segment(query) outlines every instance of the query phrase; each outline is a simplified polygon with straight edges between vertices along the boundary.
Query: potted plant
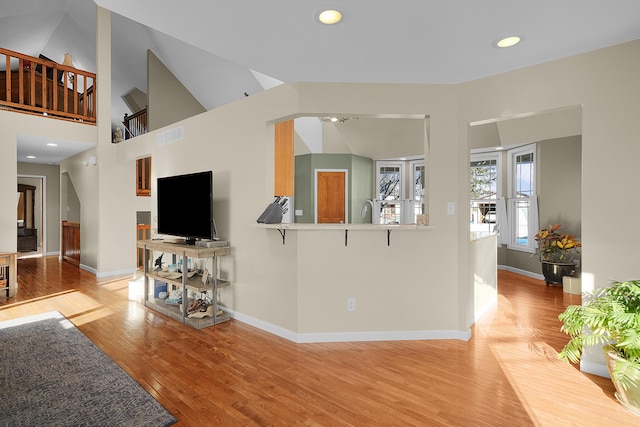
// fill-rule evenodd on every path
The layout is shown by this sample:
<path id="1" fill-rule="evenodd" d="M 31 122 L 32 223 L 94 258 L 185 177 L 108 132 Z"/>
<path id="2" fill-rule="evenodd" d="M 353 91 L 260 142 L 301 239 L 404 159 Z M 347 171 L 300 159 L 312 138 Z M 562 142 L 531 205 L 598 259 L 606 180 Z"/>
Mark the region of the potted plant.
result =
<path id="1" fill-rule="evenodd" d="M 578 253 L 581 243 L 576 240 L 574 236 L 559 231 L 561 225 L 557 224 L 540 230 L 534 237 L 538 245 L 537 252 L 542 264 L 542 271 L 547 284 L 553 284 L 562 283 L 563 276 L 573 276 L 575 273 L 575 265 L 573 261 L 574 256 Z"/>
<path id="2" fill-rule="evenodd" d="M 560 359 L 574 363 L 580 360 L 585 346 L 602 345 L 606 356 L 609 373 L 616 390 L 616 397 L 622 405 L 640 415 L 640 280 L 621 282 L 614 282 L 610 287 L 599 289 L 585 295 L 587 299 L 582 305 L 570 305 L 558 317 L 563 323 L 561 330 L 570 336 L 570 340 L 558 355 Z"/>

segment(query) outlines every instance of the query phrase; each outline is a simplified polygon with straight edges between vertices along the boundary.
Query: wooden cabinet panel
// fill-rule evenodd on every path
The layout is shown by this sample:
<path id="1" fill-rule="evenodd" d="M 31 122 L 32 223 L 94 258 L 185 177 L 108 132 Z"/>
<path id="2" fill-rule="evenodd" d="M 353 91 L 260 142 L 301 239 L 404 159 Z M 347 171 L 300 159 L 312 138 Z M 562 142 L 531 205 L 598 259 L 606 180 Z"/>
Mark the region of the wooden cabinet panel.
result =
<path id="1" fill-rule="evenodd" d="M 274 196 L 287 196 L 292 197 L 294 194 L 294 124 L 293 120 L 277 123 L 275 127 L 274 145 L 275 149 L 275 157 L 274 168 L 275 172 L 274 179 Z"/>
<path id="2" fill-rule="evenodd" d="M 136 160 L 136 196 L 140 196 L 151 197 L 151 157 L 144 157 Z"/>
<path id="3" fill-rule="evenodd" d="M 72 222 L 62 221 L 62 256 L 64 260 L 69 262 L 78 267 L 80 263 L 80 224 Z"/>

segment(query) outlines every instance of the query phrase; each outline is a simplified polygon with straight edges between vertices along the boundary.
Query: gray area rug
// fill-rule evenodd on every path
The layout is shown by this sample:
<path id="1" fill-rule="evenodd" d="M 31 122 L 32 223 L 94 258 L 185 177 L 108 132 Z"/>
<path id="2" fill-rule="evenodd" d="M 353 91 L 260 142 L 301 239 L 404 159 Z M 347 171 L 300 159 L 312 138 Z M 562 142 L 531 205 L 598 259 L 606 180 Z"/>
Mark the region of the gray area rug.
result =
<path id="1" fill-rule="evenodd" d="M 74 325 L 57 311 L 8 321 L 0 322 L 0 426 L 168 426 L 176 422 L 175 418 L 168 412 L 143 388 L 78 330 Z"/>

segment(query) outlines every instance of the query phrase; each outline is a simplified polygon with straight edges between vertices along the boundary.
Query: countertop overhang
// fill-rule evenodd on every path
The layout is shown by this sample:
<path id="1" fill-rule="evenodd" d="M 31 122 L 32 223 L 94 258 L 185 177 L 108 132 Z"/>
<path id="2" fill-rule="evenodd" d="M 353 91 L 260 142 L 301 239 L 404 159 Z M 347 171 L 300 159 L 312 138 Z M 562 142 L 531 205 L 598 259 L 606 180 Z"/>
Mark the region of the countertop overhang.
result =
<path id="1" fill-rule="evenodd" d="M 413 231 L 434 230 L 436 227 L 426 225 L 408 224 L 320 224 L 284 223 L 270 224 L 256 223 L 252 226 L 259 228 L 276 230 L 281 234 L 283 246 L 286 241 L 286 234 L 287 230 L 298 231 L 327 231 L 331 230 L 344 231 L 344 245 L 347 246 L 348 242 L 348 232 L 353 230 L 362 231 L 386 231 L 387 235 L 387 246 L 390 246 L 390 236 L 392 231 L 401 231 L 408 230 Z"/>
<path id="2" fill-rule="evenodd" d="M 369 230 L 373 231 L 388 230 L 432 230 L 437 227 L 427 225 L 407 224 L 313 224 L 309 223 L 305 224 L 301 223 L 285 223 L 269 224 L 257 223 L 252 225 L 259 228 L 283 230 L 352 230 Z"/>

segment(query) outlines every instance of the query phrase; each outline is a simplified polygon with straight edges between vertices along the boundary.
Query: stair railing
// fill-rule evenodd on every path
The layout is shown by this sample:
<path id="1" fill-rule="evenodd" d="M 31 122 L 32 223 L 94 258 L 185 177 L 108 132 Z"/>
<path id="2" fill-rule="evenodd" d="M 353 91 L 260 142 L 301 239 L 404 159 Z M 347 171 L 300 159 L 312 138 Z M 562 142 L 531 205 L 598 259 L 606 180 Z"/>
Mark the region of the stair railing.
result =
<path id="1" fill-rule="evenodd" d="M 129 115 L 125 113 L 123 123 L 125 130 L 125 139 L 130 139 L 143 134 L 147 133 L 147 107 L 133 114 Z"/>
<path id="2" fill-rule="evenodd" d="M 0 64 L 4 64 L 4 70 L 0 67 L 0 107 L 8 108 L 14 110 L 51 116 L 55 118 L 71 120 L 96 124 L 96 74 L 60 64 L 47 60 L 26 55 L 6 49 L 0 48 Z"/>

